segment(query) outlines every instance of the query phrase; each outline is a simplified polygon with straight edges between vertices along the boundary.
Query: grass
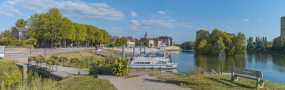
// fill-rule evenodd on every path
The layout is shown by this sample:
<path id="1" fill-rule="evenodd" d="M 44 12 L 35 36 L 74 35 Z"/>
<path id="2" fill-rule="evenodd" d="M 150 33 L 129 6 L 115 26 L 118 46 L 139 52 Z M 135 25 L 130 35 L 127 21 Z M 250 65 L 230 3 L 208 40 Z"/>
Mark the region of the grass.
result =
<path id="1" fill-rule="evenodd" d="M 71 76 L 69 77 L 64 79 L 58 82 L 57 86 L 55 87 L 61 90 L 117 90 L 115 86 L 109 82 L 109 80 L 94 78 L 94 76 Z"/>
<path id="2" fill-rule="evenodd" d="M 46 55 L 46 58 L 50 58 L 50 56 L 55 55 L 59 57 L 60 57 L 64 56 L 68 58 L 68 59 L 75 58 L 75 57 L 81 59 L 79 60 L 86 58 L 87 57 L 91 57 L 92 56 L 99 59 L 104 59 L 104 57 L 97 55 L 95 55 L 93 54 L 88 51 L 78 51 L 74 52 L 62 53 L 58 54 Z"/>
<path id="3" fill-rule="evenodd" d="M 3 73 L 5 72 L 18 71 L 19 69 L 16 64 L 18 62 L 16 61 L 10 60 L 6 60 L 0 59 L 0 79 L 3 79 L 3 75 L 4 77 Z"/>
<path id="4" fill-rule="evenodd" d="M 138 75 L 128 75 L 124 77 L 126 78 L 125 79 L 129 78 L 138 77 L 140 76 Z"/>
<path id="5" fill-rule="evenodd" d="M 94 76 L 70 76 L 60 81 L 53 80 L 49 78 L 36 78 L 34 81 L 32 86 L 30 86 L 25 82 L 20 84 L 15 88 L 12 90 L 117 90 L 115 86 L 109 82 L 109 80 L 94 78 Z"/>
<path id="6" fill-rule="evenodd" d="M 196 75 L 180 76 L 179 74 L 167 73 L 152 73 L 154 76 L 154 74 L 157 75 L 161 74 L 165 75 L 176 76 L 175 78 L 171 78 L 159 77 L 157 78 L 160 79 L 167 80 L 167 82 L 174 83 L 183 87 L 189 87 L 194 89 L 211 90 L 240 90 L 255 89 L 256 80 L 253 80 L 245 78 L 239 77 L 239 81 L 233 82 L 229 81 L 231 80 L 231 76 L 229 75 L 208 74 Z M 259 90 L 266 90 L 270 89 L 275 90 L 281 90 L 285 88 L 285 85 L 269 82 L 265 82 L 264 86 L 265 87 Z"/>

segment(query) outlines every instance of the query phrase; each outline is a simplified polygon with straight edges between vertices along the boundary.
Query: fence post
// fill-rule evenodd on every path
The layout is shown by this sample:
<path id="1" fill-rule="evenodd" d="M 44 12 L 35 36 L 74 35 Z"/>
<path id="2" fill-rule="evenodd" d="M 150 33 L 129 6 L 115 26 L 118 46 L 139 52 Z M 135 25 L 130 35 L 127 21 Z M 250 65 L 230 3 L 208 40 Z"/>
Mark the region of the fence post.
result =
<path id="1" fill-rule="evenodd" d="M 82 68 L 82 61 L 80 61 L 81 65 L 81 70 Z"/>
<path id="2" fill-rule="evenodd" d="M 57 65 L 57 70 L 55 71 L 58 71 L 58 62 Z"/>
<path id="3" fill-rule="evenodd" d="M 140 47 L 140 58 L 141 56 L 141 45 Z"/>
<path id="4" fill-rule="evenodd" d="M 134 46 L 133 53 L 133 57 L 135 57 L 135 44 Z"/>
<path id="5" fill-rule="evenodd" d="M 124 61 L 125 59 L 125 45 L 123 45 L 123 54 L 122 57 Z"/>
<path id="6" fill-rule="evenodd" d="M 52 72 L 53 70 L 53 65 L 51 65 L 52 67 Z"/>

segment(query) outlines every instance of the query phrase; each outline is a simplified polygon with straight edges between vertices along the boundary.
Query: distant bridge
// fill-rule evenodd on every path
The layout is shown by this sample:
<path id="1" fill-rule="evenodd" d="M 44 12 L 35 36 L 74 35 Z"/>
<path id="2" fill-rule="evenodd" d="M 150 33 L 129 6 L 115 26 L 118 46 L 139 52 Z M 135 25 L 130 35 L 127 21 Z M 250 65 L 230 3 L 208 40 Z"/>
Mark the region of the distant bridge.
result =
<path id="1" fill-rule="evenodd" d="M 193 51 L 194 49 L 193 50 L 194 45 L 175 45 L 178 46 L 182 49 L 184 50 L 182 51 Z"/>

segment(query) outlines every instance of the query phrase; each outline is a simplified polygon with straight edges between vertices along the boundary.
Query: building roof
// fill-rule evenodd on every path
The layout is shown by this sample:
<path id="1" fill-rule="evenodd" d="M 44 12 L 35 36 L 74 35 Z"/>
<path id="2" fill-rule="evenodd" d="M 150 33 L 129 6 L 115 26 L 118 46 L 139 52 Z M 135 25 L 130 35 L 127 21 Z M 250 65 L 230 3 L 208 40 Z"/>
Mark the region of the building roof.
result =
<path id="1" fill-rule="evenodd" d="M 22 32 L 23 31 L 28 31 L 28 28 L 20 27 L 15 27 L 18 31 Z"/>

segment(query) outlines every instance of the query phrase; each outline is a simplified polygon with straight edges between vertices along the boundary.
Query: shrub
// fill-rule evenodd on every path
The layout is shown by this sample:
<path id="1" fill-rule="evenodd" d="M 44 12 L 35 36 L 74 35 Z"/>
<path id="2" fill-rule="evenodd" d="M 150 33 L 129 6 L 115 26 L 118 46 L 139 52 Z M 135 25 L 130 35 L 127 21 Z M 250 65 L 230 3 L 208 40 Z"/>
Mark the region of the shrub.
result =
<path id="1" fill-rule="evenodd" d="M 45 62 L 50 65 L 52 64 L 55 64 L 56 60 L 52 59 L 49 59 Z"/>
<path id="2" fill-rule="evenodd" d="M 58 56 L 54 55 L 53 54 L 50 58 L 50 59 L 54 59 L 57 60 L 58 58 Z"/>
<path id="3" fill-rule="evenodd" d="M 71 63 L 76 63 L 80 60 L 78 58 L 71 58 Z"/>
<path id="4" fill-rule="evenodd" d="M 110 64 L 106 64 L 106 62 L 107 61 L 106 60 L 102 60 L 96 62 L 98 63 L 94 63 L 92 68 L 90 70 L 90 74 L 107 74 L 120 76 L 124 76 L 129 74 L 128 64 L 129 65 L 128 59 L 123 60 L 122 58 L 117 58 L 119 59 L 112 60 L 108 60 L 110 62 L 107 62 L 108 63 Z"/>
<path id="5" fill-rule="evenodd" d="M 61 61 L 65 62 L 67 59 L 67 57 L 60 57 L 60 61 Z"/>
<path id="6" fill-rule="evenodd" d="M 43 63 L 44 62 L 44 58 L 40 57 L 37 58 L 37 63 Z"/>
<path id="7" fill-rule="evenodd" d="M 28 59 L 28 61 L 35 61 L 36 59 L 36 57 L 34 56 L 30 56 Z"/>

